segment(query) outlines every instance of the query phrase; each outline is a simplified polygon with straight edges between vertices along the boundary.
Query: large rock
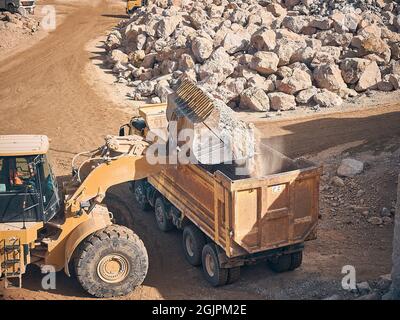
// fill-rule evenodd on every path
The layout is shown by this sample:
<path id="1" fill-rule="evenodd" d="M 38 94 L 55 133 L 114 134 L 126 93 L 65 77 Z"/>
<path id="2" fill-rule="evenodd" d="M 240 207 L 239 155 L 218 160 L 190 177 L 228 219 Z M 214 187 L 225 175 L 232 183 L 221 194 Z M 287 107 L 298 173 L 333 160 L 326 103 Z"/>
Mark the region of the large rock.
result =
<path id="1" fill-rule="evenodd" d="M 149 81 L 144 81 L 139 84 L 136 88 L 136 92 L 142 96 L 144 97 L 148 97 L 152 95 L 154 92 L 156 83 L 153 81 L 151 81 L 147 80 Z"/>
<path id="2" fill-rule="evenodd" d="M 347 88 L 346 84 L 343 79 L 340 70 L 338 66 L 334 64 L 323 64 L 318 66 L 314 69 L 313 76 L 318 86 L 318 87 L 327 89 L 331 91 L 337 92 L 344 88 Z"/>
<path id="3" fill-rule="evenodd" d="M 266 93 L 260 88 L 254 87 L 250 87 L 242 92 L 240 96 L 240 104 L 241 108 L 248 109 L 250 109 L 254 111 L 269 111 L 270 109 L 270 104 L 269 99 Z"/>
<path id="4" fill-rule="evenodd" d="M 300 91 L 311 87 L 312 85 L 312 81 L 311 77 L 307 72 L 300 69 L 295 69 L 291 75 L 278 82 L 277 87 L 278 90 L 285 93 L 290 94 L 294 94 Z"/>
<path id="5" fill-rule="evenodd" d="M 276 35 L 275 31 L 268 29 L 263 28 L 253 34 L 251 38 L 251 45 L 259 51 L 271 51 L 275 49 L 276 43 Z"/>
<path id="6" fill-rule="evenodd" d="M 300 104 L 309 104 L 312 100 L 313 102 L 313 97 L 318 93 L 318 89 L 314 87 L 300 91 L 297 95 L 296 98 L 296 102 Z"/>
<path id="7" fill-rule="evenodd" d="M 156 34 L 158 38 L 166 38 L 170 36 L 175 30 L 182 20 L 181 16 L 172 16 L 168 17 L 165 17 L 159 21 L 157 29 Z"/>
<path id="8" fill-rule="evenodd" d="M 336 13 L 332 14 L 330 18 L 333 20 L 334 28 L 339 32 L 349 32 L 349 31 L 353 33 L 357 30 L 358 25 L 361 19 L 360 15 L 351 12 L 346 14 L 341 12 L 334 12 Z"/>
<path id="9" fill-rule="evenodd" d="M 303 39 L 301 40 L 293 40 L 286 38 L 282 38 L 277 41 L 277 44 L 274 50 L 274 51 L 277 55 L 279 58 L 279 66 L 282 66 L 287 65 L 292 62 L 292 57 L 301 49 L 307 47 L 306 43 Z"/>
<path id="10" fill-rule="evenodd" d="M 123 52 L 122 51 L 118 49 L 113 49 L 111 53 L 110 58 L 111 63 L 115 64 L 118 63 L 124 64 L 128 63 L 129 59 L 128 55 Z"/>
<path id="11" fill-rule="evenodd" d="M 160 81 L 155 85 L 155 93 L 160 99 L 160 101 L 164 103 L 167 102 L 168 96 L 170 94 L 173 92 L 169 85 L 168 81 L 164 80 Z"/>
<path id="12" fill-rule="evenodd" d="M 274 93 L 269 93 L 268 95 L 270 99 L 270 107 L 271 109 L 276 111 L 283 110 L 290 110 L 295 108 L 296 106 L 295 96 L 279 92 L 272 92 Z"/>
<path id="13" fill-rule="evenodd" d="M 309 25 L 310 20 L 308 17 L 304 16 L 296 15 L 298 16 L 286 16 L 283 20 L 281 25 L 292 31 L 296 33 L 301 33 L 304 28 Z"/>
<path id="14" fill-rule="evenodd" d="M 205 80 L 207 78 L 212 77 L 217 80 L 217 84 L 222 82 L 230 75 L 234 72 L 234 65 L 231 63 L 229 54 L 227 54 L 224 48 L 220 47 L 214 51 L 210 57 L 199 69 L 199 76 L 201 80 Z"/>
<path id="15" fill-rule="evenodd" d="M 287 12 L 288 11 L 279 4 L 277 3 L 269 3 L 268 5 L 267 3 L 266 9 L 270 12 L 276 17 L 282 17 L 286 16 Z"/>
<path id="16" fill-rule="evenodd" d="M 332 22 L 328 17 L 323 17 L 319 16 L 321 17 L 316 17 L 312 18 L 309 24 L 310 27 L 313 27 L 320 30 L 326 30 L 330 29 Z"/>
<path id="17" fill-rule="evenodd" d="M 198 38 L 193 39 L 191 48 L 193 53 L 195 57 L 198 62 L 203 62 L 210 57 L 213 51 L 213 41 L 204 37 L 198 37 Z"/>
<path id="18" fill-rule="evenodd" d="M 228 78 L 219 86 L 214 94 L 214 96 L 227 103 L 238 98 L 240 94 L 244 91 L 247 80 L 244 78 Z"/>
<path id="19" fill-rule="evenodd" d="M 342 76 L 344 81 L 348 84 L 353 84 L 357 83 L 363 73 L 368 65 L 372 62 L 366 59 L 356 58 L 346 58 L 341 62 L 340 67 Z"/>
<path id="20" fill-rule="evenodd" d="M 382 79 L 382 81 L 378 83 L 378 85 L 377 86 L 380 91 L 386 91 L 386 92 L 394 90 L 394 86 L 393 85 L 390 81 L 390 75 L 385 75 Z"/>
<path id="21" fill-rule="evenodd" d="M 268 75 L 276 72 L 278 68 L 279 59 L 277 55 L 275 53 L 271 52 L 262 51 L 258 51 L 253 57 L 250 64 L 250 67 L 258 72 L 263 75 Z"/>
<path id="22" fill-rule="evenodd" d="M 251 36 L 247 31 L 243 30 L 242 30 L 238 32 L 234 32 L 232 31 L 227 33 L 223 41 L 222 45 L 229 54 L 233 54 L 239 51 L 243 51 L 247 49 L 250 43 Z"/>
<path id="23" fill-rule="evenodd" d="M 356 87 L 356 91 L 364 91 L 370 89 L 375 89 L 380 81 L 381 81 L 381 73 L 379 68 L 376 62 L 374 61 L 367 65 L 365 69 L 361 74 L 358 82 Z"/>
<path id="24" fill-rule="evenodd" d="M 337 174 L 340 176 L 347 177 L 352 177 L 356 175 L 361 173 L 364 169 L 364 163 L 360 161 L 351 158 L 347 158 L 342 160 L 341 164 L 337 170 Z"/>
<path id="25" fill-rule="evenodd" d="M 318 93 L 313 96 L 313 100 L 321 107 L 323 108 L 327 108 L 336 107 L 342 105 L 343 101 L 341 97 L 334 93 L 328 90 L 324 89 L 322 91 Z"/>

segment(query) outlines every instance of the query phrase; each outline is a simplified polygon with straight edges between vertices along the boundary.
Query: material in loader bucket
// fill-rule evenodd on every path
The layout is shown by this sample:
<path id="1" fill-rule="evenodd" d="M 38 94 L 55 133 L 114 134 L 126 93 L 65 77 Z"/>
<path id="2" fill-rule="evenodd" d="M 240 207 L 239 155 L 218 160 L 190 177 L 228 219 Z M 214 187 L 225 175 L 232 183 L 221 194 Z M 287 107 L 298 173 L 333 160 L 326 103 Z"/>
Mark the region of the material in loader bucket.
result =
<path id="1" fill-rule="evenodd" d="M 254 132 L 252 124 L 248 124 L 236 118 L 234 111 L 221 101 L 214 98 L 191 82 L 185 79 L 179 87 L 176 93 L 171 94 L 168 98 L 167 119 L 168 117 L 170 133 L 174 131 L 182 135 L 184 129 L 190 129 L 186 131 L 190 137 L 190 148 L 196 160 L 202 164 L 213 164 L 230 163 L 248 159 L 253 157 L 255 152 L 255 143 Z M 175 141 L 178 146 L 188 142 L 186 141 Z"/>

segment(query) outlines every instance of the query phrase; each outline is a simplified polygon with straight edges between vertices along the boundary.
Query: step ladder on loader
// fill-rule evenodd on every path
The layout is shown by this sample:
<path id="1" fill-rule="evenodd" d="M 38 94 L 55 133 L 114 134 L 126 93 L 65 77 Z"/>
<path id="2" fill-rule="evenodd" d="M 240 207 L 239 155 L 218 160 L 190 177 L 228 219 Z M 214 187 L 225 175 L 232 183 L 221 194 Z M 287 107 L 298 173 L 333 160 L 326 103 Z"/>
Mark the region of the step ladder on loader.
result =
<path id="1" fill-rule="evenodd" d="M 6 242 L 6 239 L 2 239 L 0 242 L 0 276 L 4 275 L 5 281 L 5 288 L 9 288 L 9 279 L 14 278 L 18 278 L 18 287 L 21 288 L 22 286 L 22 259 L 23 259 L 21 243 L 20 239 L 15 237 L 10 239 Z"/>

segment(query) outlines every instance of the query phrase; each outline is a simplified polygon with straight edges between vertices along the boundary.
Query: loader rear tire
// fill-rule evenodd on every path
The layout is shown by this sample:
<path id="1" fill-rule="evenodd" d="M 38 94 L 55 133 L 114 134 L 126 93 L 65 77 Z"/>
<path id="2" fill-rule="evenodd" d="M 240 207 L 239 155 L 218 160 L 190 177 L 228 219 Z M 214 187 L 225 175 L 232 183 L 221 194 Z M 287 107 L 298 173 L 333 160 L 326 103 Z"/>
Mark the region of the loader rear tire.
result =
<path id="1" fill-rule="evenodd" d="M 144 211 L 148 211 L 152 208 L 147 198 L 146 191 L 146 181 L 144 180 L 138 180 L 134 182 L 134 194 L 136 202 L 138 205 L 138 207 Z"/>
<path id="2" fill-rule="evenodd" d="M 215 245 L 216 244 L 211 243 L 204 245 L 202 252 L 202 261 L 203 273 L 206 280 L 214 287 L 222 286 L 226 284 L 228 279 L 228 269 L 220 268 L 219 264 L 218 255 Z"/>
<path id="3" fill-rule="evenodd" d="M 169 209 L 166 203 L 163 198 L 163 197 L 159 196 L 156 200 L 154 209 L 156 222 L 159 229 L 164 232 L 167 232 L 173 229 L 174 226 L 171 218 L 170 218 L 168 213 Z"/>
<path id="4" fill-rule="evenodd" d="M 202 252 L 203 248 L 206 244 L 206 240 L 205 236 L 202 231 L 194 225 L 190 224 L 185 227 L 183 231 L 182 240 L 183 248 L 186 260 L 193 266 L 197 266 L 201 265 L 202 261 Z"/>
<path id="5" fill-rule="evenodd" d="M 148 257 L 146 249 L 143 243 L 136 234 L 128 228 L 116 225 L 112 225 L 96 232 L 91 235 L 82 242 L 78 248 L 75 258 L 75 270 L 77 278 L 84 290 L 95 297 L 106 298 L 127 295 L 143 282 L 147 274 L 148 268 Z"/>

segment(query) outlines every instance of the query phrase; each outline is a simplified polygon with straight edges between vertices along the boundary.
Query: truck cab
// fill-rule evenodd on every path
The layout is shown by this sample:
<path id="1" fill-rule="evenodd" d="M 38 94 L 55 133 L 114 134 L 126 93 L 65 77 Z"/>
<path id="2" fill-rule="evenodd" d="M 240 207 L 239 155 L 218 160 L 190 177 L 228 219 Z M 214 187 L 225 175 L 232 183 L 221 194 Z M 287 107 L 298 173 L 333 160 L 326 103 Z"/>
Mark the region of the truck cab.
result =
<path id="1" fill-rule="evenodd" d="M 19 12 L 17 11 L 21 8 L 25 10 L 31 14 L 34 14 L 34 12 L 36 5 L 36 0 L 0 0 L 0 10 L 4 9 L 12 13 Z"/>

